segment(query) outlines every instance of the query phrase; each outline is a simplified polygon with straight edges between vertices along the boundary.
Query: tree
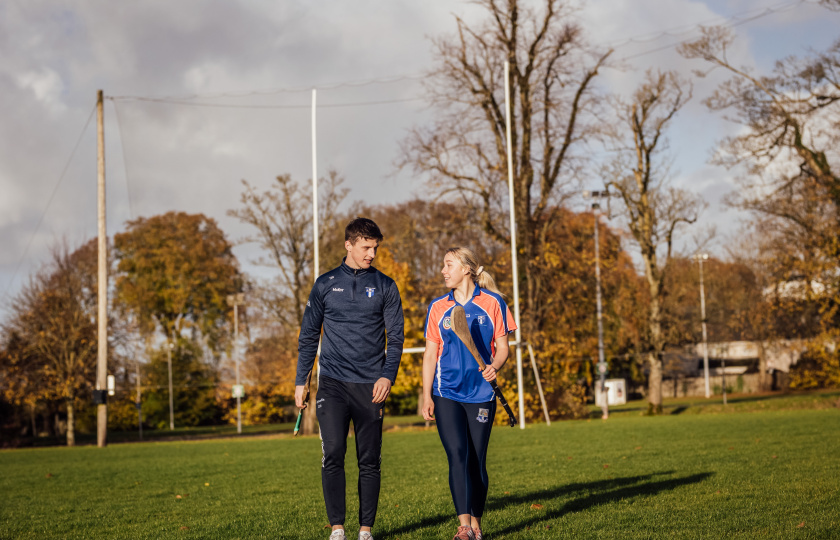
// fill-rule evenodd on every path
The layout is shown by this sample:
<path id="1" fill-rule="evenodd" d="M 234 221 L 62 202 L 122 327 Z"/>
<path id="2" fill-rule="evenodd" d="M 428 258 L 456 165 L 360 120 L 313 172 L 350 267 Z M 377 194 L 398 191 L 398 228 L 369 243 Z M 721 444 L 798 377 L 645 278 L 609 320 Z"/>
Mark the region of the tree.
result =
<path id="1" fill-rule="evenodd" d="M 762 308 L 763 301 L 761 286 L 753 270 L 741 262 L 728 262 L 712 257 L 704 262 L 704 280 L 707 326 L 710 341 L 747 341 L 762 339 L 755 316 Z M 672 257 L 664 284 L 665 292 L 663 306 L 663 325 L 667 343 L 675 346 L 701 342 L 699 274 L 698 263 L 690 258 Z"/>
<path id="2" fill-rule="evenodd" d="M 77 401 L 84 393 L 92 389 L 91 383 L 95 378 L 97 347 L 97 243 L 94 239 L 71 253 L 65 244 L 53 247 L 50 261 L 32 278 L 11 304 L 11 315 L 2 328 L 2 375 L 5 398 L 17 405 L 27 404 L 34 409 L 37 400 L 60 401 L 65 407 L 67 418 L 66 442 L 69 447 L 75 445 L 75 433 Z"/>
<path id="3" fill-rule="evenodd" d="M 835 161 L 840 157 L 836 149 L 840 138 L 836 125 L 840 118 L 840 40 L 826 52 L 804 59 L 789 57 L 776 63 L 773 76 L 759 76 L 746 69 L 735 67 L 727 57 L 727 49 L 735 39 L 730 30 L 722 27 L 703 28 L 703 37 L 697 41 L 680 45 L 679 52 L 687 58 L 699 58 L 730 72 L 734 76 L 720 86 L 704 103 L 713 111 L 734 110 L 733 120 L 747 129 L 743 133 L 723 139 L 716 161 L 726 166 L 746 165 L 749 176 L 742 178 L 744 188 L 736 200 L 739 205 L 762 212 L 784 216 L 785 212 L 775 209 L 783 206 L 790 193 L 813 184 L 821 186 L 834 204 L 835 220 L 840 221 L 840 178 Z"/>
<path id="4" fill-rule="evenodd" d="M 242 291 L 243 280 L 229 242 L 214 220 L 201 214 L 188 214 L 181 212 L 170 212 L 166 214 L 130 221 L 126 231 L 115 236 L 115 253 L 118 258 L 116 288 L 117 297 L 134 315 L 142 332 L 149 337 L 160 327 L 165 337 L 165 347 L 177 346 L 178 350 L 187 350 L 181 340 L 190 339 L 217 359 L 229 337 L 227 295 Z M 173 372 L 195 372 L 188 365 L 173 367 Z M 187 361 L 191 355 L 174 355 L 173 362 Z"/>
<path id="5" fill-rule="evenodd" d="M 553 227 L 546 231 L 546 250 L 537 263 L 546 276 L 544 301 L 549 315 L 543 329 L 530 337 L 542 380 L 550 415 L 556 418 L 579 418 L 588 414 L 580 382 L 592 383 L 598 353 L 594 232 L 594 215 L 589 212 L 577 213 L 561 208 Z M 640 313 L 647 302 L 630 258 L 623 248 L 621 234 L 602 223 L 599 230 L 599 239 L 605 355 L 611 372 L 635 377 L 635 353 L 640 347 Z M 539 420 L 541 412 L 537 394 L 533 390 L 525 396 L 529 407 L 525 414 Z"/>
<path id="6" fill-rule="evenodd" d="M 238 263 L 224 234 L 213 219 L 200 214 L 193 215 L 180 212 L 170 212 L 166 214 L 129 221 L 126 232 L 115 235 L 115 253 L 118 260 L 117 294 L 134 312 L 145 329 L 159 325 L 171 341 L 174 335 L 188 329 L 206 338 L 213 351 L 226 335 L 227 295 L 241 291 L 243 281 L 238 269 Z"/>
<path id="7" fill-rule="evenodd" d="M 173 396 L 175 425 L 182 426 L 212 425 L 219 422 L 223 415 L 221 400 L 217 399 L 215 387 L 219 381 L 218 373 L 203 360 L 203 351 L 199 344 L 182 336 L 176 335 L 172 341 L 162 343 L 152 351 L 149 362 L 144 366 L 143 373 L 145 396 L 143 408 L 145 423 L 153 426 L 158 429 L 164 429 L 169 426 L 168 355 L 172 357 L 172 380 L 175 391 Z M 165 350 L 171 345 L 170 351 Z"/>
<path id="8" fill-rule="evenodd" d="M 674 117 L 691 96 L 690 86 L 673 72 L 658 72 L 649 71 L 629 102 L 618 97 L 613 101 L 618 120 L 614 129 L 606 132 L 608 145 L 616 157 L 606 167 L 607 186 L 617 192 L 623 206 L 624 218 L 634 240 L 639 246 L 648 290 L 647 337 L 649 349 L 647 353 L 649 413 L 656 414 L 662 412 L 662 354 L 665 344 L 662 308 L 665 293 L 664 284 L 678 226 L 695 222 L 702 205 L 700 199 L 690 192 L 667 185 L 669 173 L 667 163 L 659 160 L 659 156 L 666 148 L 665 131 Z"/>
<path id="9" fill-rule="evenodd" d="M 775 290 L 773 303 L 777 314 L 795 320 L 797 311 L 805 316 L 803 324 L 782 327 L 785 334 L 805 326 L 807 335 L 822 334 L 823 348 L 833 342 L 832 331 L 840 322 L 840 280 L 838 270 L 840 254 L 840 153 L 837 149 L 840 139 L 840 40 L 823 53 L 813 52 L 803 58 L 791 56 L 776 62 L 772 74 L 764 75 L 734 65 L 726 53 L 734 41 L 733 33 L 723 27 L 704 28 L 701 39 L 679 47 L 684 57 L 701 59 L 731 75 L 705 102 L 710 111 L 731 111 L 729 119 L 742 126 L 740 133 L 722 140 L 714 161 L 729 167 L 742 167 L 738 190 L 729 199 L 729 204 L 751 211 L 755 216 L 755 229 L 761 231 L 761 262 L 771 279 L 769 288 Z M 830 9 L 840 10 L 840 2 L 830 0 L 821 3 Z"/>
<path id="10" fill-rule="evenodd" d="M 591 51 L 584 44 L 582 28 L 572 20 L 573 4 L 557 0 L 545 0 L 542 10 L 522 8 L 516 0 L 477 0 L 488 16 L 484 24 L 473 28 L 456 16 L 457 36 L 434 40 L 439 65 L 427 77 L 429 99 L 442 113 L 430 128 L 415 128 L 404 142 L 399 165 L 428 175 L 430 185 L 439 195 L 456 194 L 494 240 L 509 246 L 507 198 L 506 112 L 504 108 L 504 61 L 510 61 L 509 80 L 513 104 L 511 142 L 513 149 L 514 190 L 519 272 L 522 283 L 522 326 L 526 337 L 540 328 L 549 313 L 543 302 L 546 276 L 536 262 L 545 250 L 545 235 L 559 217 L 558 210 L 573 192 L 574 178 L 586 159 L 581 142 L 593 133 L 596 123 L 593 81 L 611 53 Z"/>
<path id="11" fill-rule="evenodd" d="M 243 179 L 244 190 L 240 199 L 242 207 L 228 211 L 228 215 L 235 217 L 256 229 L 257 233 L 242 240 L 243 243 L 255 242 L 268 254 L 268 258 L 261 258 L 256 262 L 280 271 L 279 279 L 256 287 L 256 297 L 260 304 L 259 308 L 270 314 L 280 326 L 268 325 L 269 331 L 282 334 L 274 336 L 290 346 L 296 342 L 313 278 L 312 195 L 306 184 L 294 182 L 290 175 L 279 175 L 270 189 L 260 193 Z M 337 236 L 340 228 L 343 242 L 343 229 L 340 225 L 337 210 L 348 190 L 340 186 L 344 180 L 336 171 L 330 171 L 327 177 L 319 179 L 319 249 L 326 238 Z M 311 434 L 316 430 L 315 407 L 308 407 L 304 412 L 303 434 Z M 261 346 L 248 353 L 255 354 L 272 345 L 269 335 L 256 337 L 261 340 Z M 277 360 L 296 364 L 296 356 L 280 355 Z M 288 372 L 291 366 L 275 366 L 273 371 Z M 340 246 L 334 241 L 328 246 L 334 254 Z M 317 388 L 317 379 L 313 376 L 311 387 L 313 396 Z"/>
<path id="12" fill-rule="evenodd" d="M 312 194 L 306 183 L 295 183 L 289 174 L 278 176 L 270 189 L 260 193 L 246 181 L 241 182 L 245 188 L 240 198 L 242 207 L 227 211 L 229 215 L 257 229 L 257 234 L 242 239 L 242 243 L 255 242 L 268 254 L 268 258 L 261 258 L 254 262 L 280 271 L 279 280 L 271 286 L 264 297 L 266 305 L 278 320 L 288 329 L 299 329 L 313 277 Z M 337 209 L 346 195 L 348 189 L 340 187 L 344 180 L 336 171 L 330 171 L 327 177 L 319 179 L 319 247 L 326 235 L 337 227 Z"/>

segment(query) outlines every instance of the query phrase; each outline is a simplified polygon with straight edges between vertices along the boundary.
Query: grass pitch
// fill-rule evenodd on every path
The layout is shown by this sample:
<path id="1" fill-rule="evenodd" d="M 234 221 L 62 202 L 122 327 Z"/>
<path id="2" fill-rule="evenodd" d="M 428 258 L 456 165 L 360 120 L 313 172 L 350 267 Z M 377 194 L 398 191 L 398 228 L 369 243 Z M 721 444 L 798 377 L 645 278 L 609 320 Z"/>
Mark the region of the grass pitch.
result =
<path id="1" fill-rule="evenodd" d="M 494 427 L 488 460 L 491 486 L 484 526 L 488 539 L 575 538 L 838 538 L 840 525 L 840 408 L 830 408 L 723 414 L 684 414 L 645 418 L 627 411 L 606 421 L 592 420 L 529 426 L 526 430 Z M 111 445 L 107 447 L 48 448 L 0 451 L 0 538 L 279 538 L 326 539 L 329 534 L 321 495 L 319 438 L 276 437 Z M 417 428 L 386 433 L 383 446 L 383 482 L 375 533 L 377 540 L 452 538 L 457 524 L 448 490 L 446 458 L 435 431 Z M 355 456 L 352 437 L 348 449 L 348 533 L 355 534 L 358 529 Z"/>

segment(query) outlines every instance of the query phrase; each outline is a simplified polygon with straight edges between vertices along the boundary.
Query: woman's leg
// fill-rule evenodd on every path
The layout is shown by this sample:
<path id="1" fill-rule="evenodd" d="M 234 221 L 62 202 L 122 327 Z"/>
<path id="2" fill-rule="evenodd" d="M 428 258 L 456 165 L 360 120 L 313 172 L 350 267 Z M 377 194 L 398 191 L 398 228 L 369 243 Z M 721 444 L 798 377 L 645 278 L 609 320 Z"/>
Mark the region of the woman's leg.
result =
<path id="1" fill-rule="evenodd" d="M 469 437 L 468 465 L 469 485 L 471 486 L 470 513 L 472 517 L 471 524 L 474 528 L 480 528 L 480 520 L 483 515 L 489 486 L 489 480 L 486 467 L 486 458 L 489 441 L 496 410 L 496 402 L 492 401 L 476 404 L 463 404 L 467 414 L 468 437 Z"/>
<path id="2" fill-rule="evenodd" d="M 467 416 L 462 404 L 449 399 L 432 395 L 435 407 L 434 412 L 438 433 L 447 455 L 449 466 L 449 485 L 456 512 L 462 525 L 470 525 L 470 506 L 471 508 L 468 464 L 469 442 L 468 437 Z"/>

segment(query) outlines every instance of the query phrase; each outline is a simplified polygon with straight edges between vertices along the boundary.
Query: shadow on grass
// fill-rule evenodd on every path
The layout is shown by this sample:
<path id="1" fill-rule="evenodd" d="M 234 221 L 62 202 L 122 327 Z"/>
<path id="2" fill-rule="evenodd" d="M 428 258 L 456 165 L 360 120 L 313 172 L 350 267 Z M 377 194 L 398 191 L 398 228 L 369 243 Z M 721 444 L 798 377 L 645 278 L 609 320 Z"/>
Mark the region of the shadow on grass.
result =
<path id="1" fill-rule="evenodd" d="M 654 480 L 656 476 L 671 475 L 673 471 L 587 483 L 580 483 L 549 490 L 544 490 L 509 499 L 491 502 L 490 509 L 497 505 L 501 508 L 518 504 L 525 504 L 543 501 L 580 492 L 587 493 L 570 500 L 558 508 L 549 510 L 499 530 L 491 531 L 494 537 L 536 526 L 539 523 L 556 519 L 571 513 L 583 511 L 593 507 L 619 500 L 643 496 L 651 496 L 683 486 L 704 481 L 712 476 L 710 472 L 694 474 L 686 477 L 663 480 Z"/>
<path id="2" fill-rule="evenodd" d="M 502 529 L 492 531 L 492 537 L 501 537 L 505 534 L 531 527 L 543 521 L 549 521 L 570 513 L 582 511 L 592 507 L 622 499 L 643 496 L 650 496 L 682 486 L 701 482 L 711 477 L 713 473 L 701 473 L 685 477 L 662 480 L 655 480 L 659 477 L 671 475 L 675 471 L 664 471 L 650 474 L 581 483 L 577 483 L 516 495 L 489 498 L 486 507 L 488 512 L 513 506 L 537 503 L 548 505 L 552 499 L 575 497 L 575 494 L 582 494 L 565 503 L 562 507 L 539 514 Z M 452 513 L 426 517 L 414 523 L 387 532 L 383 531 L 376 536 L 386 539 L 394 539 L 404 534 L 438 526 L 446 522 L 458 523 L 453 509 Z"/>

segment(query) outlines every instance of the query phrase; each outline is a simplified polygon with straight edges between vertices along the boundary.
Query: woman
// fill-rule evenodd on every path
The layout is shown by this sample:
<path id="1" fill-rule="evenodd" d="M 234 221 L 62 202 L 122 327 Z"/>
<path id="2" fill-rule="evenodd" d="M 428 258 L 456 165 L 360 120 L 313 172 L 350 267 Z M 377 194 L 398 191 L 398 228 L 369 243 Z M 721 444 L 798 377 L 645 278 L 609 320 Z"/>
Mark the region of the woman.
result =
<path id="1" fill-rule="evenodd" d="M 516 329 L 515 322 L 492 277 L 478 265 L 475 254 L 469 249 L 459 247 L 447 249 L 442 270 L 444 281 L 450 292 L 430 302 L 425 327 L 426 346 L 423 363 L 423 416 L 427 421 L 436 420 L 439 434 L 449 461 L 449 485 L 460 525 L 453 540 L 482 540 L 481 524 L 488 488 L 486 465 L 487 448 L 496 409 L 495 396 L 490 383 L 508 359 L 509 348 L 507 335 Z M 456 305 L 463 305 L 472 337 L 487 366 L 480 372 L 474 358 L 452 329 L 451 312 Z"/>

